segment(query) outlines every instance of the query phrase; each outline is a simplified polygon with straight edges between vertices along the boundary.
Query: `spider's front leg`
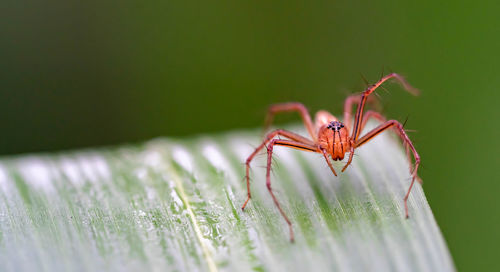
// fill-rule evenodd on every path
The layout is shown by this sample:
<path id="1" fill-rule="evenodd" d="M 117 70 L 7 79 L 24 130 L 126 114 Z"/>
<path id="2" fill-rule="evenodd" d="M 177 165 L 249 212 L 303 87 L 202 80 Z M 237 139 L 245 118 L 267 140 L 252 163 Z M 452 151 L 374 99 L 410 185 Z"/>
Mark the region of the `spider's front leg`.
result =
<path id="1" fill-rule="evenodd" d="M 355 144 L 358 140 L 362 127 L 363 117 L 363 113 L 365 105 L 370 94 L 372 93 L 381 85 L 386 81 L 393 78 L 397 80 L 407 91 L 414 95 L 419 95 L 419 90 L 413 87 L 401 76 L 395 73 L 391 73 L 383 77 L 377 82 L 366 89 L 362 94 L 357 108 L 353 126 L 352 129 L 351 141 L 352 145 L 351 146 L 350 153 L 348 161 L 342 170 L 342 172 L 351 164 L 354 153 Z"/>
<path id="2" fill-rule="evenodd" d="M 361 106 L 361 103 L 363 103 L 362 96 L 358 95 L 351 95 L 345 100 L 344 107 L 344 115 L 343 119 L 344 123 L 348 130 L 352 130 L 352 109 L 354 105 Z M 354 152 L 354 142 L 351 138 L 351 147 L 349 151 L 350 152 L 348 160 L 342 169 L 343 173 L 351 163 L 353 158 Z M 366 117 L 364 121 L 361 125 L 363 127 L 366 123 L 366 122 L 370 117 L 374 117 L 378 120 L 380 116 L 385 122 L 385 119 L 378 113 L 374 111 L 366 111 Z M 375 104 L 376 100 L 370 96 L 366 98 L 366 103 L 370 103 Z"/>
<path id="3" fill-rule="evenodd" d="M 408 210 L 407 201 L 412 188 L 417 177 L 417 172 L 420 162 L 420 157 L 415 148 L 413 144 L 404 130 L 403 125 L 395 120 L 391 120 L 385 122 L 372 130 L 362 137 L 358 139 L 355 143 L 355 148 L 359 147 L 366 143 L 384 131 L 388 129 L 393 128 L 397 129 L 399 135 L 403 141 L 405 145 L 407 145 L 411 150 L 413 154 L 415 161 L 414 167 L 411 173 L 412 180 L 409 188 L 404 198 L 405 213 L 405 217 L 408 218 Z"/>
<path id="4" fill-rule="evenodd" d="M 320 152 L 315 143 L 301 136 L 291 132 L 283 130 L 277 130 L 268 134 L 266 138 L 263 142 L 248 158 L 246 162 L 246 174 L 248 195 L 247 199 L 243 205 L 241 210 L 245 210 L 244 209 L 251 197 L 250 189 L 249 176 L 249 169 L 250 163 L 257 153 L 267 144 L 267 148 L 268 156 L 266 174 L 266 185 L 271 196 L 280 213 L 288 224 L 290 233 L 290 239 L 293 243 L 294 239 L 294 235 L 292 226 L 290 221 L 281 207 L 276 197 L 272 191 L 271 186 L 270 175 L 272 159 L 272 152 L 275 145 L 279 145 L 293 148 L 305 151 L 316 152 Z M 292 140 L 273 139 L 276 135 L 280 135 L 288 138 Z"/>
<path id="5" fill-rule="evenodd" d="M 275 130 L 266 135 L 264 140 L 254 151 L 246 160 L 246 172 L 247 194 L 247 198 L 242 206 L 242 210 L 244 210 L 251 197 L 250 184 L 249 174 L 250 166 L 251 162 L 254 158 L 266 145 L 272 141 L 274 137 L 278 136 L 282 136 L 286 138 L 291 139 L 293 144 L 289 145 L 289 147 L 312 152 L 317 152 L 316 146 L 314 142 L 304 137 L 292 132 L 284 130 Z"/>

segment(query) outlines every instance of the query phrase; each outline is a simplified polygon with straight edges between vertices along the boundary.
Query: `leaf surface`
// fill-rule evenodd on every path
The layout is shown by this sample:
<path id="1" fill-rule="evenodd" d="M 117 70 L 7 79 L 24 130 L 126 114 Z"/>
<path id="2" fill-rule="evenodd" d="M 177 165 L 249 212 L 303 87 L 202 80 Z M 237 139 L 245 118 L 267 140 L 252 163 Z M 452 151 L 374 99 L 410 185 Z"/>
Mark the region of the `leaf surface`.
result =
<path id="1" fill-rule="evenodd" d="M 333 176 L 320 155 L 276 146 L 272 180 L 273 188 L 281 204 L 293 223 L 297 242 L 289 243 L 287 225 L 275 207 L 265 185 L 265 156 L 259 156 L 252 165 L 252 198 L 244 213 L 240 208 L 246 197 L 243 163 L 259 142 L 258 132 L 236 132 L 216 136 L 204 136 L 185 140 L 159 139 L 136 145 L 70 152 L 4 158 L 0 162 L 0 265 L 4 271 L 321 271 L 455 271 L 453 262 L 420 185 L 416 184 L 409 198 L 410 219 L 404 219 L 403 197 L 410 184 L 408 163 L 400 143 L 392 135 L 382 135 L 357 150 L 352 166 L 337 177 Z M 335 161 L 334 165 L 339 171 L 344 163 Z"/>

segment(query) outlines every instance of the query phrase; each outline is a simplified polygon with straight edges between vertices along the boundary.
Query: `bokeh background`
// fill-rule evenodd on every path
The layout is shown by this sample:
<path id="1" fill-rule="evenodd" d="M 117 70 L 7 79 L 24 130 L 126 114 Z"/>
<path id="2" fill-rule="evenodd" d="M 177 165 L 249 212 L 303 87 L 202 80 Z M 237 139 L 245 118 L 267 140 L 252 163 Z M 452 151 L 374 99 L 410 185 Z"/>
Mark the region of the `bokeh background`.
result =
<path id="1" fill-rule="evenodd" d="M 422 95 L 416 98 L 406 93 L 396 84 L 386 84 L 387 92 L 379 90 L 384 112 L 388 117 L 403 121 L 408 117 L 407 128 L 418 130 L 410 135 L 422 157 L 423 167 L 420 172 L 427 196 L 459 270 L 463 271 L 492 270 L 498 266 L 500 181 L 498 172 L 500 148 L 499 110 L 500 92 L 500 24 L 498 18 L 500 7 L 496 1 L 367 1 L 140 1 L 8 0 L 2 2 L 0 10 L 0 119 L 1 129 L 0 154 L 5 155 L 137 142 L 160 136 L 178 137 L 262 126 L 267 105 L 278 102 L 301 101 L 312 111 L 326 109 L 340 115 L 344 99 L 348 94 L 362 91 L 365 86 L 361 75 L 374 83 L 384 70 L 402 73 L 415 86 L 422 90 Z M 282 121 L 299 120 L 293 117 L 278 118 Z"/>

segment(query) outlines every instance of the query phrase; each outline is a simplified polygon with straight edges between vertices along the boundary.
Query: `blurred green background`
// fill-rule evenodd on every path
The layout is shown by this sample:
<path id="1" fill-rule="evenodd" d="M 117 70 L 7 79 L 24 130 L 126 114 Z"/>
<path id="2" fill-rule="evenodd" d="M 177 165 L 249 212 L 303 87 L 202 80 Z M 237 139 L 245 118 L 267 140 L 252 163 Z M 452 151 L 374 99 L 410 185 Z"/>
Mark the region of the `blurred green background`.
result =
<path id="1" fill-rule="evenodd" d="M 418 130 L 410 135 L 422 157 L 423 167 L 420 172 L 428 199 L 450 248 L 458 269 L 463 271 L 492 270 L 498 266 L 499 223 L 498 179 L 499 152 L 500 46 L 499 4 L 494 1 L 423 1 L 402 3 L 397 1 L 110 1 L 2 1 L 0 12 L 0 113 L 1 132 L 0 151 L 3 155 L 135 142 L 161 136 L 181 136 L 261 126 L 268 105 L 275 102 L 301 101 L 312 111 L 327 109 L 340 116 L 344 99 L 348 94 L 363 91 L 362 73 L 371 83 L 379 78 L 383 68 L 403 74 L 415 86 L 422 90 L 422 95 L 416 98 L 406 93 L 396 84 L 386 84 L 389 92 L 379 91 L 386 116 L 403 121 L 409 116 L 407 128 Z M 279 120 L 299 120 L 293 116 Z"/>

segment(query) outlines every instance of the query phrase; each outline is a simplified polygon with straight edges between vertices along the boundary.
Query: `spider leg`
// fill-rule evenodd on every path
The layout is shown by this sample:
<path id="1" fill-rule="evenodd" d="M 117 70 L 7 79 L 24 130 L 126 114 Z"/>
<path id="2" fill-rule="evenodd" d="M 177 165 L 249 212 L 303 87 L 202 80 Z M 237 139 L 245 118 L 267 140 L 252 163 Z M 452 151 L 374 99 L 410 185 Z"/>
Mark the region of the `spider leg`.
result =
<path id="1" fill-rule="evenodd" d="M 358 138 L 362 128 L 361 127 L 363 119 L 363 111 L 369 95 L 372 93 L 381 85 L 386 81 L 392 78 L 396 79 L 407 91 L 414 95 L 418 95 L 419 91 L 415 88 L 410 85 L 403 77 L 395 73 L 391 73 L 383 77 L 377 82 L 369 87 L 362 93 L 358 107 L 356 113 L 352 130 L 351 141 L 351 146 L 350 151 L 349 158 L 347 163 L 342 170 L 342 173 L 349 166 L 352 161 L 354 154 L 354 145 L 358 142 Z M 416 172 L 416 169 L 413 170 Z"/>
<path id="2" fill-rule="evenodd" d="M 354 143 L 351 138 L 350 140 L 351 142 L 350 141 L 349 157 L 347 162 L 342 169 L 341 172 L 344 172 L 347 168 L 352 162 L 352 161 L 354 154 Z"/>
<path id="3" fill-rule="evenodd" d="M 315 143 L 317 138 L 315 133 L 312 121 L 309 113 L 304 105 L 300 103 L 296 102 L 292 102 L 288 103 L 275 104 L 270 106 L 265 120 L 265 125 L 264 130 L 267 131 L 273 121 L 274 117 L 277 113 L 286 112 L 291 112 L 295 111 L 299 113 L 308 132 L 312 138 Z"/>
<path id="4" fill-rule="evenodd" d="M 369 110 L 371 111 L 367 111 L 364 115 L 363 120 L 361 124 L 360 130 L 362 131 L 366 125 L 368 121 L 372 118 L 373 119 L 375 119 L 380 122 L 383 123 L 387 121 L 385 117 L 381 114 L 379 112 L 373 111 Z"/>
<path id="5" fill-rule="evenodd" d="M 344 103 L 344 115 L 343 120 L 344 124 L 348 129 L 349 131 L 352 130 L 352 120 L 353 122 L 352 111 L 353 105 L 359 105 L 361 101 L 361 95 L 357 94 L 353 95 L 351 95 L 347 97 Z M 367 103 L 376 104 L 378 104 L 376 99 L 374 97 L 370 96 L 369 96 L 367 100 Z"/>
<path id="6" fill-rule="evenodd" d="M 274 145 L 278 145 L 285 146 L 308 151 L 318 152 L 317 147 L 313 146 L 299 142 L 291 141 L 288 140 L 272 139 L 268 146 L 268 155 L 266 177 L 266 184 L 267 188 L 273 199 L 274 203 L 278 209 L 280 213 L 288 225 L 290 234 L 290 241 L 293 242 L 294 240 L 294 234 L 291 222 L 281 207 L 277 199 L 272 190 L 271 185 L 270 173 L 271 169 L 272 155 Z"/>
<path id="7" fill-rule="evenodd" d="M 377 120 L 381 122 L 382 123 L 386 121 L 386 118 L 378 112 L 369 110 L 365 113 L 361 125 L 360 130 L 362 131 L 364 128 L 367 122 L 372 118 Z M 342 172 L 350 165 L 352 161 L 352 157 L 350 155 L 348 161 L 344 167 L 343 166 Z M 405 145 L 408 159 L 411 164 L 411 159 L 409 156 L 409 150 L 406 144 Z M 350 153 L 354 153 L 354 149 L 353 145 L 351 145 Z M 396 128 L 395 130 L 399 135 L 399 132 Z M 410 167 L 410 172 L 411 170 L 411 165 Z"/>
<path id="8" fill-rule="evenodd" d="M 361 126 L 360 130 L 362 131 L 369 120 L 371 118 L 375 119 L 383 123 L 387 121 L 385 117 L 381 114 L 379 112 L 373 111 L 367 111 L 364 116 Z M 406 142 L 403 142 L 405 148 L 406 154 L 409 164 L 410 172 L 412 172 L 412 161 L 410 152 L 410 148 Z M 393 127 L 394 131 L 401 137 L 399 129 L 397 127 Z M 421 179 L 417 179 L 418 180 L 420 184 L 421 183 Z"/>
<path id="9" fill-rule="evenodd" d="M 368 96 L 373 92 L 381 85 L 386 81 L 392 78 L 397 79 L 403 86 L 407 91 L 415 95 L 416 95 L 420 92 L 411 86 L 403 77 L 395 73 L 390 73 L 392 74 L 387 75 L 371 86 L 369 87 L 362 93 L 360 102 L 356 112 L 356 114 L 352 134 L 351 138 L 356 142 L 358 138 L 361 131 L 360 130 L 361 123 L 363 119 L 363 112 Z"/>
<path id="10" fill-rule="evenodd" d="M 246 160 L 246 172 L 247 194 L 247 198 L 242 206 L 242 210 L 244 210 L 251 197 L 250 184 L 249 174 L 250 166 L 251 162 L 254 158 L 260 151 L 262 149 L 277 136 L 281 136 L 285 137 L 294 141 L 295 145 L 289 147 L 296 148 L 308 151 L 317 152 L 317 149 L 315 143 L 308 139 L 295 133 L 289 131 L 283 130 L 276 130 L 267 134 L 264 141 L 262 142 Z"/>
<path id="11" fill-rule="evenodd" d="M 415 160 L 415 164 L 413 170 L 411 172 L 412 180 L 409 188 L 404 198 L 405 212 L 405 217 L 408 218 L 408 209 L 407 202 L 408 198 L 417 176 L 417 172 L 420 162 L 420 157 L 415 148 L 413 144 L 404 130 L 403 125 L 395 120 L 391 120 L 385 122 L 372 130 L 362 137 L 355 142 L 355 148 L 359 147 L 366 143 L 382 132 L 388 129 L 392 128 L 396 128 L 399 133 L 398 133 L 401 138 L 406 145 L 410 148 L 413 154 Z"/>
<path id="12" fill-rule="evenodd" d="M 327 151 L 325 149 L 321 148 L 322 153 L 329 167 L 334 175 L 337 176 L 336 171 L 334 169 L 332 164 L 331 163 L 330 159 L 328 157 Z"/>

